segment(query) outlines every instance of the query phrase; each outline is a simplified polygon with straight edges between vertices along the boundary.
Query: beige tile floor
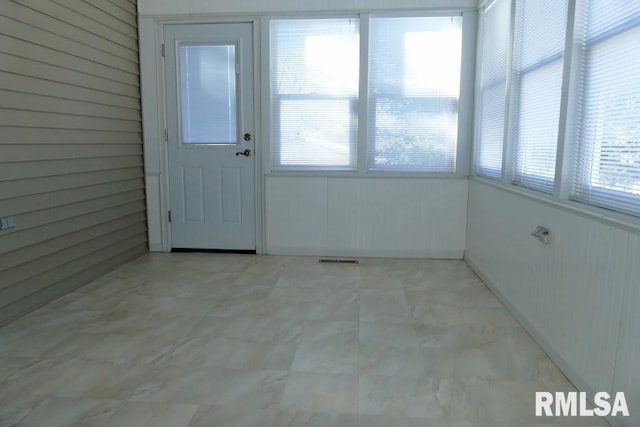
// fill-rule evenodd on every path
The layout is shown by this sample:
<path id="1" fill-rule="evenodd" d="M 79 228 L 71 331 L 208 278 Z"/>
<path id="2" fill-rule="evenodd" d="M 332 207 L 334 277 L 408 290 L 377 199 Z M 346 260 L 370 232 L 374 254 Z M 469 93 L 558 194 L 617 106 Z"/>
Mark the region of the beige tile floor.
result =
<path id="1" fill-rule="evenodd" d="M 534 391 L 569 391 L 573 387 L 500 303 L 462 261 L 362 259 L 358 265 L 318 264 L 317 258 L 205 254 L 150 254 L 0 329 L 0 426 L 170 426 L 260 427 L 301 426 L 321 427 L 542 426 L 556 425 L 607 426 L 599 419 L 542 419 L 533 417 Z"/>

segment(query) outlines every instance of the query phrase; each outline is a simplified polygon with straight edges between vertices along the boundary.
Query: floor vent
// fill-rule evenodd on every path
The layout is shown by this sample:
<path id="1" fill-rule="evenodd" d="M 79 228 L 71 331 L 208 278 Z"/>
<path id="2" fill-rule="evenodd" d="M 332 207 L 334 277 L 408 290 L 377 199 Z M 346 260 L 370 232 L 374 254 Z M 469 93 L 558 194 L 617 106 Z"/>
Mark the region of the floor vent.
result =
<path id="1" fill-rule="evenodd" d="M 359 264 L 359 260 L 343 259 L 321 259 L 320 258 L 319 263 L 328 263 L 347 264 Z"/>

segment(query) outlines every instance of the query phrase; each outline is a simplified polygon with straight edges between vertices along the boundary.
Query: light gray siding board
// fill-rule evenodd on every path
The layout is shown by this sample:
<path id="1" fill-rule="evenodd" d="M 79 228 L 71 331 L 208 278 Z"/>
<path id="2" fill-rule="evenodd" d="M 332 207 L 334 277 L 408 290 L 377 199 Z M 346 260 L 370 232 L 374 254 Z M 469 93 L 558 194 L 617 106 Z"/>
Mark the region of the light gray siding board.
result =
<path id="1" fill-rule="evenodd" d="M 0 231 L 0 324 L 27 312 L 146 252 L 147 248 L 144 179 L 142 148 L 136 9 L 135 3 L 64 0 L 0 0 L 0 216 L 16 215 L 16 228 Z"/>
<path id="2" fill-rule="evenodd" d="M 16 228 L 7 230 L 5 235 L 9 235 L 17 232 L 23 232 L 32 228 L 64 220 L 69 219 L 115 207 L 121 206 L 140 201 L 144 201 L 144 192 L 140 189 L 127 192 L 99 198 L 80 201 L 75 203 L 48 208 L 16 215 L 16 220 L 20 225 L 19 229 Z"/>
<path id="3" fill-rule="evenodd" d="M 7 323 L 23 315 L 27 312 L 42 306 L 53 300 L 66 294 L 109 272 L 127 262 L 138 257 L 146 252 L 147 247 L 145 242 L 112 257 L 102 259 L 92 265 L 86 265 L 86 268 L 78 273 L 71 275 L 43 289 L 36 293 L 31 294 L 0 309 L 0 325 Z"/>
<path id="4" fill-rule="evenodd" d="M 140 145 L 128 144 L 58 144 L 60 145 L 20 144 L 12 145 L 8 144 L 0 145 L 0 163 L 12 162 L 67 159 L 123 156 L 142 155 L 142 148 Z"/>
<path id="5" fill-rule="evenodd" d="M 132 215 L 119 218 L 109 222 L 90 227 L 56 238 L 45 241 L 38 244 L 19 249 L 15 251 L 4 254 L 0 257 L 0 270 L 6 270 L 16 266 L 28 263 L 39 258 L 92 239 L 124 229 L 129 229 L 133 232 L 138 232 L 145 221 L 144 215 L 137 213 Z"/>
<path id="6" fill-rule="evenodd" d="M 119 95 L 108 92 L 76 86 L 71 86 L 67 84 L 44 79 L 6 72 L 0 82 L 0 89 L 6 90 L 17 91 L 26 94 L 34 94 L 42 96 L 48 96 L 60 99 L 65 99 L 81 101 L 101 105 L 131 109 L 140 109 L 140 102 L 138 98 L 129 96 Z"/>
<path id="7" fill-rule="evenodd" d="M 81 0 L 53 0 L 54 2 L 69 8 L 85 16 L 103 23 L 123 34 L 133 38 L 137 38 L 137 28 L 120 20 Z"/>
<path id="8" fill-rule="evenodd" d="M 0 53 L 0 71 L 31 77 L 39 78 L 67 84 L 70 91 L 75 87 L 93 89 L 139 99 L 140 95 L 138 88 L 134 86 L 109 79 L 49 64 L 2 53 Z M 4 43 L 11 43 L 10 38 L 0 35 L 0 52 Z"/>
<path id="9" fill-rule="evenodd" d="M 85 58 L 110 68 L 115 68 L 132 73 L 137 74 L 139 70 L 137 62 L 119 57 L 110 53 L 91 48 L 90 46 L 79 43 L 57 35 L 0 15 L 0 25 L 4 34 L 13 38 L 46 47 L 53 50 L 77 56 L 81 58 Z"/>
<path id="10" fill-rule="evenodd" d="M 87 132 L 86 130 L 70 129 L 34 128 L 9 126 L 3 127 L 0 131 L 0 145 L 34 144 L 43 145 L 54 145 L 58 144 L 73 145 L 115 145 L 126 144 L 139 145 L 141 138 L 140 132 L 129 132 L 95 131 Z"/>
<path id="11" fill-rule="evenodd" d="M 73 55 L 61 52 L 45 47 L 18 39 L 13 39 L 7 36 L 3 36 L 0 40 L 0 51 L 4 52 L 3 60 L 7 62 L 12 61 L 17 61 L 17 57 L 25 59 L 37 57 L 39 63 L 43 63 L 60 67 L 64 69 L 76 72 L 80 72 L 136 87 L 137 74 L 120 70 L 116 68 L 108 68 L 103 65 L 90 60 Z"/>
<path id="12" fill-rule="evenodd" d="M 35 211 L 103 197 L 113 195 L 144 188 L 144 180 L 140 178 L 134 180 L 113 182 L 105 184 L 84 187 L 61 191 L 53 193 L 46 193 L 24 197 L 20 197 L 3 200 L 0 204 L 0 216 L 14 215 L 32 211 Z"/>
<path id="13" fill-rule="evenodd" d="M 141 129 L 141 123 L 137 120 L 108 119 L 86 116 L 52 113 L 44 113 L 36 111 L 29 111 L 0 108 L 0 126 L 32 126 L 52 128 L 79 129 L 92 130 L 90 129 L 136 132 Z"/>
<path id="14" fill-rule="evenodd" d="M 109 40 L 131 50 L 138 51 L 138 46 L 136 38 L 124 34 L 97 20 L 92 19 L 66 7 L 50 1 L 34 0 L 12 0 L 15 2 L 34 9 L 62 22 L 81 29 L 86 30 L 107 40 Z"/>
<path id="15" fill-rule="evenodd" d="M 115 169 L 133 167 L 142 167 L 142 159 L 138 156 L 123 156 L 121 157 L 112 157 L 96 159 L 82 159 L 43 161 L 11 163 L 5 163 L 0 170 L 0 182 L 4 181 L 54 176 L 94 171 Z"/>
<path id="16" fill-rule="evenodd" d="M 71 115 L 77 115 L 126 120 L 135 120 L 140 121 L 140 112 L 136 109 L 128 109 L 78 101 L 22 93 L 18 96 L 17 92 L 12 91 L 0 90 L 0 108 L 57 113 L 55 112 Z"/>
<path id="17" fill-rule="evenodd" d="M 9 14 L 15 20 L 35 26 L 39 28 L 71 40 L 82 41 L 82 43 L 123 58 L 133 62 L 137 62 L 138 58 L 136 50 L 126 48 L 100 36 L 95 35 L 89 31 L 77 27 L 66 25 L 61 25 L 60 21 L 51 19 L 51 17 L 43 13 L 18 3 L 5 1 L 7 2 L 0 2 L 0 14 Z"/>
<path id="18" fill-rule="evenodd" d="M 146 242 L 145 233 L 140 233 L 128 239 L 104 248 L 99 249 L 80 258 L 36 276 L 11 287 L 0 290 L 0 310 L 5 306 L 21 299 L 31 294 L 39 291 L 47 287 L 46 283 L 55 283 L 71 275 L 76 274 L 84 270 L 88 266 L 95 265 L 101 261 L 138 246 Z"/>
<path id="19" fill-rule="evenodd" d="M 102 0 L 83 0 L 87 3 L 118 19 L 123 22 L 135 28 L 137 24 L 136 16 L 128 12 L 114 4 L 108 1 Z"/>
<path id="20" fill-rule="evenodd" d="M 135 3 L 128 0 L 107 0 L 111 3 L 124 10 L 128 13 L 132 15 L 137 18 L 137 9 Z"/>
<path id="21" fill-rule="evenodd" d="M 135 202 L 128 204 L 110 208 L 84 215 L 32 228 L 22 231 L 15 231 L 3 235 L 0 239 L 0 254 L 2 254 L 41 242 L 68 234 L 76 231 L 103 223 L 111 221 L 118 218 L 140 212 L 144 210 L 144 202 Z"/>
<path id="22" fill-rule="evenodd" d="M 0 182 L 0 198 L 20 197 L 35 194 L 39 194 L 64 190 L 68 189 L 100 184 L 127 180 L 142 177 L 141 171 L 139 167 L 131 167 L 133 168 L 115 169 L 111 170 L 64 175 L 59 175 L 48 177 L 43 177 L 20 180 L 15 180 Z"/>
<path id="23" fill-rule="evenodd" d="M 0 292 L 36 276 L 43 274 L 60 266 L 80 259 L 92 252 L 97 248 L 107 247 L 121 242 L 130 238 L 132 234 L 137 235 L 142 234 L 139 226 L 131 229 L 123 229 L 99 236 L 93 239 L 90 239 L 76 245 L 70 246 L 45 256 L 39 257 L 31 262 L 8 269 L 3 272 L 3 280 L 0 284 Z M 140 243 L 145 240 L 141 240 L 136 243 Z"/>

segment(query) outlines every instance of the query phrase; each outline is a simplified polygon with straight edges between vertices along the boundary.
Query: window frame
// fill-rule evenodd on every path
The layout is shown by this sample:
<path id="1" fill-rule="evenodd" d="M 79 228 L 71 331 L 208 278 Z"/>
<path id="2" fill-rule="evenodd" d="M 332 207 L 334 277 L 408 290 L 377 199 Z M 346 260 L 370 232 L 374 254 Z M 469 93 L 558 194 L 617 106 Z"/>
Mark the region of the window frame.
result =
<path id="1" fill-rule="evenodd" d="M 566 117 L 566 84 L 568 80 L 566 72 L 569 69 L 567 63 L 571 59 L 571 55 L 567 53 L 572 47 L 568 40 L 573 17 L 572 0 L 566 0 L 565 33 L 561 51 L 557 51 L 550 55 L 544 57 L 535 62 L 523 67 L 519 64 L 515 64 L 517 58 L 521 56 L 521 52 L 516 53 L 515 49 L 521 49 L 517 42 L 516 32 L 517 24 L 516 20 L 520 18 L 525 19 L 524 15 L 519 18 L 518 13 L 525 13 L 519 10 L 519 3 L 527 0 L 512 0 L 512 10 L 511 35 L 512 39 L 510 59 L 511 81 L 508 87 L 508 101 L 507 134 L 504 142 L 507 147 L 509 158 L 505 160 L 509 174 L 504 176 L 504 180 L 509 180 L 512 185 L 545 194 L 553 195 L 556 184 L 559 180 L 561 168 L 558 163 L 563 142 L 562 124 Z M 519 177 L 517 171 L 517 162 L 518 150 L 522 148 L 518 146 L 517 136 L 520 123 L 520 99 L 516 95 L 521 93 L 523 80 L 530 75 L 553 66 L 559 62 L 561 66 L 560 96 L 558 120 L 556 126 L 556 159 L 551 180 L 541 175 L 531 174 L 523 174 Z M 536 182 L 547 184 L 537 186 Z"/>
<path id="2" fill-rule="evenodd" d="M 575 172 L 580 166 L 576 151 L 577 144 L 581 144 L 578 115 L 580 111 L 578 95 L 582 84 L 582 56 L 589 47 L 600 42 L 605 33 L 601 33 L 595 42 L 590 43 L 586 40 L 586 46 L 582 46 L 576 35 L 584 30 L 583 15 L 587 0 L 568 0 L 567 9 L 567 19 L 564 50 L 563 73 L 555 173 L 553 191 L 549 193 L 527 187 L 514 182 L 514 173 L 515 157 L 513 153 L 514 142 L 511 137 L 511 128 L 513 124 L 514 89 L 513 76 L 508 74 L 506 101 L 509 106 L 505 123 L 508 130 L 505 134 L 503 153 L 503 171 L 501 179 L 493 179 L 479 173 L 478 155 L 480 118 L 479 114 L 481 102 L 480 83 L 481 58 L 484 41 L 482 36 L 483 8 L 491 4 L 494 0 L 481 0 L 479 4 L 478 29 L 478 44 L 476 84 L 475 114 L 474 156 L 470 176 L 471 180 L 530 198 L 563 209 L 600 220 L 605 222 L 635 230 L 640 229 L 640 213 L 637 209 L 638 197 L 624 192 L 594 186 L 588 189 L 588 192 L 621 196 L 618 200 L 626 198 L 634 202 L 630 206 L 633 211 L 618 207 L 601 205 L 596 202 L 573 197 Z M 516 0 L 508 0 L 512 9 L 510 19 L 510 46 L 508 69 L 511 74 L 513 67 Z M 617 34 L 617 28 L 610 31 Z"/>
<path id="3" fill-rule="evenodd" d="M 508 145 L 505 140 L 508 131 L 509 115 L 510 87 L 512 63 L 515 0 L 484 0 L 478 6 L 478 23 L 476 39 L 477 46 L 476 69 L 476 87 L 474 107 L 474 116 L 473 156 L 470 176 L 477 176 L 492 182 L 502 182 L 509 174 L 507 168 L 511 164 L 505 160 L 508 155 Z M 483 87 L 483 63 L 485 35 L 484 29 L 486 24 L 486 11 L 495 6 L 497 1 L 509 2 L 509 38 L 507 42 L 507 48 L 504 80 L 496 78 L 490 80 Z M 502 141 L 500 157 L 501 163 L 499 169 L 480 165 L 481 146 L 479 142 L 482 132 L 482 120 L 485 109 L 483 103 L 485 93 L 495 90 L 500 90 L 503 85 L 505 98 L 503 106 L 504 110 L 502 134 Z"/>
<path id="4" fill-rule="evenodd" d="M 575 182 L 571 181 L 572 187 L 566 196 L 570 201 L 611 211 L 632 216 L 640 219 L 640 195 L 630 193 L 600 186 L 592 185 L 579 191 Z M 620 23 L 585 40 L 583 47 L 576 43 L 575 49 L 582 49 L 582 54 L 587 56 L 589 51 L 598 47 L 601 43 L 605 43 L 631 30 L 640 31 L 640 23 L 637 18 L 633 21 Z M 608 199 L 608 198 L 623 201 L 633 208 L 618 207 L 608 206 L 598 203 L 599 199 Z M 576 129 L 576 141 L 581 138 L 582 129 Z M 577 156 L 574 160 L 573 168 L 579 168 L 578 163 L 580 160 Z M 588 195 L 593 193 L 596 197 L 581 197 L 581 195 Z M 584 144 L 583 140 L 578 141 Z M 580 80 L 579 84 L 584 83 Z"/>
<path id="5" fill-rule="evenodd" d="M 265 153 L 263 157 L 263 167 L 266 176 L 337 176 L 419 178 L 468 178 L 471 165 L 471 153 L 473 134 L 473 112 L 475 60 L 477 17 L 477 11 L 464 9 L 451 11 L 399 11 L 380 13 L 370 13 L 366 12 L 343 14 L 317 14 L 313 13 L 263 16 L 261 22 L 261 79 L 262 83 L 261 98 L 262 141 L 264 141 Z M 442 17 L 445 16 L 462 16 L 462 48 L 460 90 L 458 101 L 458 131 L 454 172 L 430 172 L 418 171 L 370 169 L 368 164 L 367 139 L 369 133 L 368 110 L 370 104 L 368 83 L 369 65 L 369 19 L 375 18 L 420 17 Z M 358 18 L 360 30 L 360 81 L 357 102 L 357 139 L 354 153 L 355 166 L 353 169 L 316 166 L 275 168 L 272 160 L 274 152 L 278 147 L 278 142 L 272 140 L 273 118 L 274 114 L 271 83 L 271 39 L 270 28 L 272 20 L 334 19 L 339 18 Z"/>
<path id="6" fill-rule="evenodd" d="M 337 15 L 329 15 L 315 16 L 311 15 L 299 16 L 295 15 L 283 17 L 269 17 L 266 25 L 267 31 L 266 39 L 269 47 L 268 56 L 268 73 L 263 80 L 269 88 L 267 100 L 268 105 L 266 109 L 269 113 L 269 119 L 265 122 L 272 131 L 266 135 L 265 141 L 269 141 L 268 160 L 268 166 L 265 170 L 288 174 L 292 172 L 306 173 L 311 172 L 351 173 L 357 168 L 357 152 L 349 152 L 349 165 L 343 166 L 317 165 L 284 165 L 280 164 L 274 168 L 273 155 L 273 150 L 278 150 L 280 146 L 280 141 L 274 141 L 273 134 L 279 134 L 279 116 L 282 110 L 274 105 L 281 105 L 283 101 L 290 100 L 331 101 L 348 100 L 352 114 L 349 121 L 351 130 L 355 126 L 352 119 L 355 111 L 355 116 L 359 120 L 359 98 L 357 92 L 354 96 L 342 95 L 312 94 L 276 94 L 272 87 L 272 71 L 274 67 L 271 61 L 271 54 L 273 50 L 271 46 L 271 22 L 275 20 L 290 20 L 294 21 L 332 19 L 361 19 L 357 14 L 341 14 Z M 349 147 L 358 147 L 358 121 L 356 121 L 355 141 L 349 141 Z M 359 38 L 363 30 L 359 28 Z M 362 41 L 358 49 L 362 50 Z"/>

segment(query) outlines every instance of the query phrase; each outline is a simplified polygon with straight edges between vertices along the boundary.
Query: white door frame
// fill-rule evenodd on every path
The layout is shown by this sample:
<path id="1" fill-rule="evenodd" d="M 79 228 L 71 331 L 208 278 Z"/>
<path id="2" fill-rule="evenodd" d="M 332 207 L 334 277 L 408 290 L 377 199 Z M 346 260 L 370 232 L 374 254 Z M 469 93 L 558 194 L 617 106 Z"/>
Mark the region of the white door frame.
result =
<path id="1" fill-rule="evenodd" d="M 165 131 L 167 127 L 167 114 L 165 94 L 166 80 L 164 73 L 164 59 L 162 55 L 164 25 L 184 24 L 251 23 L 253 28 L 254 62 L 253 72 L 254 86 L 254 135 L 255 139 L 254 158 L 255 178 L 254 187 L 256 250 L 258 254 L 264 254 L 264 196 L 263 151 L 266 145 L 262 140 L 261 121 L 261 97 L 260 18 L 253 16 L 215 17 L 197 19 L 174 19 L 147 17 L 139 17 L 140 59 L 141 87 L 141 94 L 143 109 L 143 117 L 142 122 L 143 130 L 145 169 L 145 188 L 147 200 L 147 221 L 150 251 L 170 252 L 172 247 L 171 234 L 168 213 L 170 204 L 168 151 Z"/>

